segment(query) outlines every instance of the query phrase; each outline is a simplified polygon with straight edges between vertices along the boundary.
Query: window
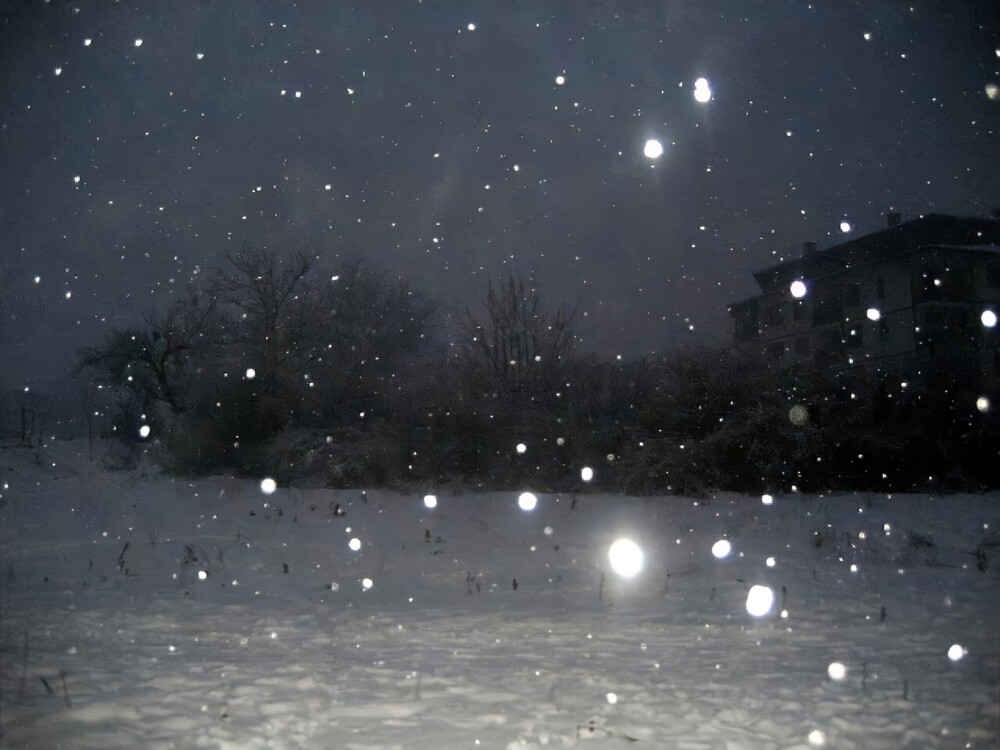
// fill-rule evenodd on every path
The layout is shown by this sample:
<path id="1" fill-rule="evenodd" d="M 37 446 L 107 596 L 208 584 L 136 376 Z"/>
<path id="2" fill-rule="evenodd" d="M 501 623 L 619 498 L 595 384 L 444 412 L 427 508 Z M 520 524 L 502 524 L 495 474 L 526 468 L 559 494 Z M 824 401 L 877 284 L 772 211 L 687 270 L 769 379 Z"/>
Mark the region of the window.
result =
<path id="1" fill-rule="evenodd" d="M 843 303 L 845 307 L 856 307 L 861 305 L 860 284 L 856 283 L 847 283 L 843 290 Z"/>
<path id="2" fill-rule="evenodd" d="M 836 292 L 836 288 L 826 287 L 817 288 L 813 298 L 813 326 L 819 326 L 839 322 L 843 316 L 843 308 L 840 297 Z"/>
<path id="3" fill-rule="evenodd" d="M 767 327 L 775 327 L 780 326 L 783 322 L 783 312 L 781 303 L 778 303 L 765 308 L 763 317 L 764 323 Z"/>
<path id="4" fill-rule="evenodd" d="M 803 321 L 808 319 L 808 311 L 804 300 L 797 300 L 792 303 L 793 320 L 797 322 Z"/>
<path id="5" fill-rule="evenodd" d="M 844 345 L 849 349 L 856 349 L 863 346 L 863 330 L 861 324 L 856 321 L 845 324 L 843 335 Z"/>
<path id="6" fill-rule="evenodd" d="M 755 339 L 759 336 L 759 326 L 756 306 L 754 308 L 742 310 L 735 319 L 735 334 L 737 341 L 747 341 Z"/>

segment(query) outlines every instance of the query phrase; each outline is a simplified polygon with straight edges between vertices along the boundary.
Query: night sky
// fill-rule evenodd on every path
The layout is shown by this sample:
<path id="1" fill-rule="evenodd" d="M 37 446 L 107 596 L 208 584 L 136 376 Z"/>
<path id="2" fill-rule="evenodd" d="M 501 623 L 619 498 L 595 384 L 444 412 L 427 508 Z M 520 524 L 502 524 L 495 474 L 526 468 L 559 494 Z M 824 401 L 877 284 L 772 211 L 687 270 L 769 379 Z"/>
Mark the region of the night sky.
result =
<path id="1" fill-rule="evenodd" d="M 839 239 L 878 229 L 889 208 L 911 218 L 928 211 L 984 216 L 999 207 L 1000 45 L 996 3 L 689 0 L 674 2 L 235 2 L 231 0 L 119 2 L 11 0 L 0 5 L 0 388 L 44 387 L 70 367 L 78 346 L 99 343 L 111 327 L 138 324 L 144 312 L 179 298 L 196 269 L 220 265 L 224 253 L 247 243 L 325 256 L 368 258 L 437 300 L 444 314 L 482 297 L 488 276 L 533 273 L 553 307 L 561 298 L 577 301 L 582 349 L 634 355 L 685 341 L 720 342 L 730 333 L 726 304 L 754 294 L 752 270 L 796 253 L 805 239 L 831 245 Z M 647 139 L 660 139 L 664 152 L 654 160 L 643 154 Z M 698 102 L 695 81 L 706 78 L 712 98 Z"/>

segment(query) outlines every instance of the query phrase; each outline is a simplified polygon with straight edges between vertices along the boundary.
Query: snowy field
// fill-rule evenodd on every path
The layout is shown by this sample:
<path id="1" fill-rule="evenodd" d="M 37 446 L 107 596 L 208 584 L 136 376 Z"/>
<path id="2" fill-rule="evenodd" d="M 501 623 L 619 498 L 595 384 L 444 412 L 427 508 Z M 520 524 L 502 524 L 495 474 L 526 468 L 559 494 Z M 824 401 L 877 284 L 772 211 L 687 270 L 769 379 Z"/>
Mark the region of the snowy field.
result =
<path id="1" fill-rule="evenodd" d="M 283 489 L 267 496 L 257 483 L 221 477 L 189 482 L 142 470 L 110 473 L 85 458 L 85 443 L 55 443 L 40 454 L 10 447 L 1 455 L 0 746 L 7 748 L 517 748 L 557 747 L 744 748 L 997 748 L 1000 729 L 1000 496 L 775 496 L 769 506 L 760 497 L 630 498 L 594 492 L 580 495 L 538 495 L 537 508 L 524 512 L 515 493 L 437 494 L 437 508 L 426 508 L 422 493 Z M 635 578 L 624 580 L 608 566 L 608 547 L 619 537 L 630 537 L 644 550 L 645 566 Z M 747 612 L 748 589 L 756 584 L 771 587 L 775 600 L 768 614 L 756 618 Z M 719 540 L 732 544 L 728 557 L 712 555 Z"/>

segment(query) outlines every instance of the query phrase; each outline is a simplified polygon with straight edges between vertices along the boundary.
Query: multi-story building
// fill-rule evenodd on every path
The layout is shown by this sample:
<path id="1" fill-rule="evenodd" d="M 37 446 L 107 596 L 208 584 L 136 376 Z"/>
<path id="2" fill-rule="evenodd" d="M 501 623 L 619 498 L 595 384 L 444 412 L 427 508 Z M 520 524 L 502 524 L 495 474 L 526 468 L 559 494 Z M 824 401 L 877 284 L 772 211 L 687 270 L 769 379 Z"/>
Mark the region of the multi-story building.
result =
<path id="1" fill-rule="evenodd" d="M 949 369 L 975 373 L 978 382 L 1000 383 L 1000 236 L 1000 220 L 953 217 L 935 213 L 902 223 L 899 214 L 889 213 L 886 228 L 821 250 L 813 243 L 805 243 L 800 257 L 762 269 L 753 274 L 762 293 L 728 307 L 735 320 L 735 340 L 739 346 L 757 347 L 774 363 L 804 362 L 819 367 L 875 366 L 915 373 Z"/>

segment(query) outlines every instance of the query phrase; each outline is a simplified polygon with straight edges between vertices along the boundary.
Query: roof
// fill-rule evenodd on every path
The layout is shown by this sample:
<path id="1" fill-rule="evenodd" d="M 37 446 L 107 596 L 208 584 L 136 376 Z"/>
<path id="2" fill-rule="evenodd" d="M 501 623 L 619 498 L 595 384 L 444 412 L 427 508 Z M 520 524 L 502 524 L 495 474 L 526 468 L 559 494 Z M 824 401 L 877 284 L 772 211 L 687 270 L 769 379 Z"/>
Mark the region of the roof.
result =
<path id="1" fill-rule="evenodd" d="M 807 279 L 820 277 L 852 267 L 863 266 L 898 259 L 922 248 L 933 247 L 967 251 L 997 252 L 1000 241 L 1000 219 L 965 218 L 933 213 L 926 216 L 890 227 L 759 270 L 753 274 L 762 291 L 769 292 L 785 287 L 796 278 Z"/>

